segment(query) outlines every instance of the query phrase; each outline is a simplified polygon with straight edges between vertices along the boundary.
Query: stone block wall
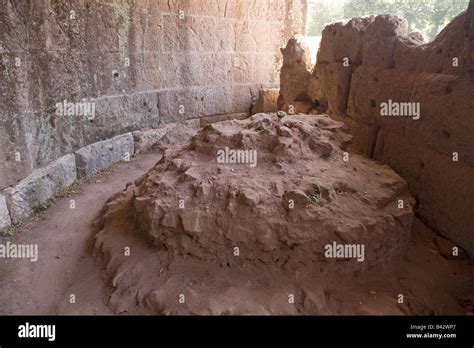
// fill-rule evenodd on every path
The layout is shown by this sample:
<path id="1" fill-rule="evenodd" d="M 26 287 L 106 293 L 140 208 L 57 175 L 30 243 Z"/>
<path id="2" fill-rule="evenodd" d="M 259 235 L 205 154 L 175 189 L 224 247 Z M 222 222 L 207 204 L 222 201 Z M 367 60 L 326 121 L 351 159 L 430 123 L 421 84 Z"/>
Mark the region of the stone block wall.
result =
<path id="1" fill-rule="evenodd" d="M 324 29 L 315 67 L 306 68 L 308 61 L 305 53 L 309 49 L 296 39 L 289 41 L 284 53 L 279 104 L 285 111 L 292 104 L 296 112 L 309 113 L 325 112 L 348 125 L 353 136 L 352 149 L 388 164 L 408 181 L 411 193 L 417 198 L 417 213 L 432 228 L 468 251 L 474 257 L 474 226 L 473 207 L 474 187 L 472 183 L 474 175 L 474 0 L 466 11 L 454 18 L 433 42 L 425 43 L 420 33 L 408 33 L 406 20 L 396 16 L 388 15 L 354 18 L 346 23 L 333 23 Z M 420 108 L 419 118 L 396 116 L 384 117 L 381 112 L 383 104 L 390 100 L 397 103 L 417 103 Z"/>
<path id="2" fill-rule="evenodd" d="M 207 116 L 249 112 L 252 99 L 256 97 L 261 87 L 277 87 L 279 83 L 279 70 L 282 60 L 278 49 L 294 34 L 303 32 L 305 26 L 306 6 L 304 0 L 64 0 L 18 1 L 0 0 L 0 189 L 13 185 L 39 168 L 84 146 L 121 134 L 146 128 L 156 128 L 165 123 Z M 59 114 L 57 103 L 69 103 L 87 102 L 94 106 L 94 116 Z"/>

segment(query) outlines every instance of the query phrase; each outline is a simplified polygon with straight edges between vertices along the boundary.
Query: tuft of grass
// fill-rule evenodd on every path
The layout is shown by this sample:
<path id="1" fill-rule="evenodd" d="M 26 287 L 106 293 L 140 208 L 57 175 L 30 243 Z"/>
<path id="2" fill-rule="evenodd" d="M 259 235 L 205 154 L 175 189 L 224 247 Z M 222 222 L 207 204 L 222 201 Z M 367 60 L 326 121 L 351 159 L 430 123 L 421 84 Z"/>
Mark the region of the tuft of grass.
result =
<path id="1" fill-rule="evenodd" d="M 321 192 L 320 188 L 318 184 L 312 184 L 312 188 L 308 194 L 307 193 L 309 205 L 310 204 L 314 204 L 318 202 L 320 200 L 321 196 Z"/>
<path id="2" fill-rule="evenodd" d="M 9 226 L 3 229 L 0 233 L 1 236 L 4 237 L 11 237 L 15 234 L 17 227 L 18 226 L 12 225 Z"/>
<path id="3" fill-rule="evenodd" d="M 282 120 L 286 115 L 287 114 L 283 111 L 278 111 L 276 114 L 279 119 Z"/>
<path id="4" fill-rule="evenodd" d="M 45 201 L 40 203 L 33 207 L 34 214 L 35 213 L 42 213 L 49 209 L 54 203 L 55 202 L 55 198 L 53 197 L 54 198 L 49 198 L 49 199 Z"/>
<path id="5" fill-rule="evenodd" d="M 104 168 L 100 171 L 88 177 L 83 177 L 76 179 L 70 186 L 64 186 L 61 182 L 59 185 L 59 190 L 57 194 L 45 201 L 40 203 L 33 207 L 33 212 L 36 214 L 44 213 L 46 211 L 55 204 L 56 200 L 59 199 L 65 198 L 69 196 L 78 192 L 81 186 L 85 183 L 89 183 L 95 178 L 101 175 L 107 174 L 112 172 L 114 164 L 113 164 Z"/>
<path id="6" fill-rule="evenodd" d="M 69 196 L 72 194 L 77 193 L 82 184 L 85 182 L 85 178 L 80 178 L 76 180 L 70 185 L 68 186 L 61 186 L 59 192 L 56 196 L 56 198 L 64 198 Z"/>
<path id="7" fill-rule="evenodd" d="M 60 185 L 59 192 L 54 196 L 45 201 L 40 203 L 33 207 L 34 213 L 42 213 L 48 210 L 55 203 L 57 199 L 65 198 L 77 192 L 82 184 L 86 181 L 82 178 L 76 180 L 69 186 Z"/>

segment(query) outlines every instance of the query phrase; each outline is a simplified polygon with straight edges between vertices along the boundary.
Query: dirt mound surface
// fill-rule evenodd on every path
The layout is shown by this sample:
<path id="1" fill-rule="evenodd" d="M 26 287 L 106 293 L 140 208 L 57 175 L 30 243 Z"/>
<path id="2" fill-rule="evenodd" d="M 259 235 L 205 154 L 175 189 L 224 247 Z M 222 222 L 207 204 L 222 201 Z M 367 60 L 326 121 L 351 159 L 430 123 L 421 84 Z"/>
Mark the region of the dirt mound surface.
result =
<path id="1" fill-rule="evenodd" d="M 170 148 L 151 171 L 108 200 L 99 222 L 94 251 L 106 262 L 106 271 L 116 289 L 109 301 L 109 306 L 116 312 L 160 313 L 165 314 L 320 313 L 326 300 L 325 284 L 346 281 L 373 266 L 397 259 L 407 247 L 413 216 L 413 198 L 408 194 L 406 182 L 388 167 L 344 150 L 350 140 L 343 124 L 323 115 L 313 116 L 297 115 L 280 118 L 275 114 L 257 114 L 248 119 L 227 121 L 206 126 L 187 144 Z"/>

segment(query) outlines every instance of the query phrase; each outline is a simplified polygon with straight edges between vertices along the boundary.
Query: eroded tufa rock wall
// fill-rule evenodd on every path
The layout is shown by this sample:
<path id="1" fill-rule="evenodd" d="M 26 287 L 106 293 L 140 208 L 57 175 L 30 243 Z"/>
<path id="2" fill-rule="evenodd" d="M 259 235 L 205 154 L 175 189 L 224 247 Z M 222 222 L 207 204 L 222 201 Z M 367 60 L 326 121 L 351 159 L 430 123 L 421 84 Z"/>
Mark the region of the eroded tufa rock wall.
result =
<path id="1" fill-rule="evenodd" d="M 474 193 L 474 97 L 474 2 L 470 1 L 469 9 L 452 20 L 433 42 L 424 43 L 421 33 L 407 33 L 407 23 L 405 19 L 391 15 L 385 15 L 351 19 L 346 23 L 333 23 L 324 29 L 316 65 L 304 72 L 306 47 L 297 40 L 291 39 L 283 52 L 284 60 L 281 79 L 280 105 L 286 110 L 292 104 L 296 112 L 311 113 L 326 112 L 332 117 L 349 125 L 353 140 L 352 147 L 378 160 L 388 164 L 407 180 L 411 191 L 418 200 L 417 212 L 430 226 L 474 255 L 474 219 L 472 210 Z M 412 106 L 419 105 L 419 115 L 411 117 L 382 117 L 382 106 L 390 101 L 398 103 L 418 103 Z"/>

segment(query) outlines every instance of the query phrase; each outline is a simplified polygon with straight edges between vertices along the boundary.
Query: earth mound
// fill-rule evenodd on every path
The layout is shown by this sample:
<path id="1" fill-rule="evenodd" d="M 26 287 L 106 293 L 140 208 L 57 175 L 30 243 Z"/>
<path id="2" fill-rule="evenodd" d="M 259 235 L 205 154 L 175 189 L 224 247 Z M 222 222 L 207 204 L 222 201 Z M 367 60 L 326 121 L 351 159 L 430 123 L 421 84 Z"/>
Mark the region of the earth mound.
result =
<path id="1" fill-rule="evenodd" d="M 399 257 L 407 247 L 413 216 L 413 198 L 408 194 L 406 182 L 390 168 L 358 155 L 344 152 L 351 139 L 342 123 L 325 116 L 257 114 L 247 119 L 226 121 L 208 125 L 199 131 L 188 143 L 167 149 L 161 160 L 145 175 L 109 200 L 98 223 L 95 251 L 106 263 L 106 269 L 115 289 L 108 304 L 118 312 L 129 311 L 132 306 L 139 312 L 213 314 L 234 313 L 268 313 L 319 312 L 313 305 L 324 297 L 321 293 L 324 284 L 345 273 L 347 279 L 375 265 L 388 262 Z M 300 306 L 287 307 L 289 294 L 299 294 Z M 245 298 L 244 302 L 236 300 L 236 293 Z M 313 284 L 310 292 L 301 284 Z M 313 304 L 308 311 L 308 300 Z"/>

